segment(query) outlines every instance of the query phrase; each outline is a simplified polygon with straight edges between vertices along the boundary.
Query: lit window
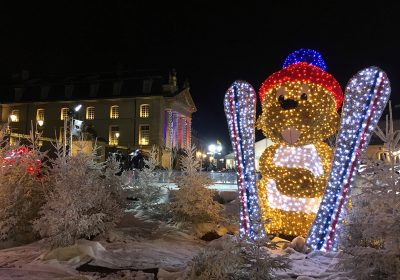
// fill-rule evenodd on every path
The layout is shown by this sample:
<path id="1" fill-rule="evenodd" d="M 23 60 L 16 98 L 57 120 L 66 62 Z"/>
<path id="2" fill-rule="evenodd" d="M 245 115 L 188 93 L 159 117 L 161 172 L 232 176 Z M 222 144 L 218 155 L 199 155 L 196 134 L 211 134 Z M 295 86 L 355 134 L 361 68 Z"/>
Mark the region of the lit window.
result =
<path id="1" fill-rule="evenodd" d="M 91 120 L 93 120 L 95 116 L 95 107 L 87 107 L 86 112 L 86 119 Z"/>
<path id="2" fill-rule="evenodd" d="M 150 126 L 148 125 L 142 125 L 140 126 L 139 135 L 139 144 L 142 145 L 149 145 L 150 141 Z"/>
<path id="3" fill-rule="evenodd" d="M 149 117 L 149 113 L 150 105 L 148 104 L 142 104 L 140 107 L 140 117 L 143 118 L 147 118 Z"/>
<path id="4" fill-rule="evenodd" d="M 113 105 L 112 107 L 111 105 L 110 112 L 110 118 L 113 119 L 118 119 L 119 117 L 119 106 L 117 105 Z"/>
<path id="5" fill-rule="evenodd" d="M 12 110 L 10 117 L 12 123 L 13 122 L 19 122 L 20 116 L 19 110 Z"/>
<path id="6" fill-rule="evenodd" d="M 45 115 L 44 117 L 45 111 L 44 109 L 37 109 L 36 120 L 39 121 L 44 121 Z"/>
<path id="7" fill-rule="evenodd" d="M 66 108 L 61 108 L 61 120 L 64 120 L 68 118 L 68 110 L 70 109 Z"/>
<path id="8" fill-rule="evenodd" d="M 117 126 L 110 126 L 109 133 L 109 145 L 118 145 L 118 141 L 120 133 L 119 132 L 119 127 Z"/>

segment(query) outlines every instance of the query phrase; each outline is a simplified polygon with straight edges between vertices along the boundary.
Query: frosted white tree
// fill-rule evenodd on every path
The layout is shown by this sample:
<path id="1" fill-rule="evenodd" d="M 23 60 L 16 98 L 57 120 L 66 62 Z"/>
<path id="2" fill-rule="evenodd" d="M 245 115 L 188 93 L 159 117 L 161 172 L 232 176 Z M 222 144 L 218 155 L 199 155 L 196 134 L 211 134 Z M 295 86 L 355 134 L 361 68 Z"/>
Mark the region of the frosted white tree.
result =
<path id="1" fill-rule="evenodd" d="M 12 239 L 19 242 L 27 242 L 31 241 L 36 237 L 32 235 L 32 220 L 37 218 L 39 209 L 44 204 L 44 186 L 46 170 L 45 166 L 41 164 L 44 160 L 47 154 L 39 151 L 35 142 L 33 135 L 28 140 L 28 145 L 21 146 L 19 140 L 11 144 L 5 128 L 0 128 L 0 215 L 0 239 Z"/>
<path id="2" fill-rule="evenodd" d="M 352 194 L 351 208 L 346 218 L 342 240 L 342 249 L 352 257 L 341 262 L 343 267 L 352 269 L 354 276 L 358 279 L 400 279 L 400 205 L 399 162 L 395 159 L 399 146 L 400 132 L 394 130 L 390 102 L 389 105 L 389 115 L 386 119 L 386 128 L 385 133 L 378 127 L 376 133 L 384 143 L 384 150 L 387 156 L 383 159 L 363 159 L 356 189 Z"/>
<path id="3" fill-rule="evenodd" d="M 213 182 L 208 176 L 200 172 L 199 173 L 200 162 L 195 155 L 196 148 L 194 146 L 184 151 L 184 156 L 179 160 L 182 167 L 182 175 L 175 178 L 175 182 L 178 186 L 178 190 L 173 192 L 171 201 L 169 205 L 169 210 L 172 212 L 173 220 L 177 222 L 193 224 L 207 222 L 215 223 L 222 220 L 221 211 L 223 210 L 221 205 L 213 199 L 215 191 L 208 188 Z"/>
<path id="4" fill-rule="evenodd" d="M 147 159 L 144 159 L 144 169 L 137 171 L 137 178 L 134 182 L 133 191 L 133 196 L 138 199 L 137 205 L 144 210 L 150 214 L 158 212 L 162 207 L 159 206 L 163 201 L 164 197 L 166 194 L 166 190 L 165 186 L 159 183 L 160 171 L 156 169 L 159 164 L 159 153 L 157 148 L 154 145 L 151 150 Z"/>
<path id="5" fill-rule="evenodd" d="M 120 200 L 121 182 L 122 180 L 120 176 L 115 175 L 119 170 L 119 164 L 112 159 L 107 163 L 97 162 L 96 149 L 93 149 L 92 153 L 88 154 L 79 149 L 75 155 L 71 156 L 63 156 L 62 146 L 56 142 L 56 158 L 50 161 L 51 165 L 49 172 L 49 178 L 48 187 L 46 195 L 46 202 L 41 209 L 40 213 L 41 217 L 34 222 L 34 229 L 53 246 L 63 246 L 73 244 L 78 238 L 91 238 L 112 228 L 123 214 L 123 201 Z"/>

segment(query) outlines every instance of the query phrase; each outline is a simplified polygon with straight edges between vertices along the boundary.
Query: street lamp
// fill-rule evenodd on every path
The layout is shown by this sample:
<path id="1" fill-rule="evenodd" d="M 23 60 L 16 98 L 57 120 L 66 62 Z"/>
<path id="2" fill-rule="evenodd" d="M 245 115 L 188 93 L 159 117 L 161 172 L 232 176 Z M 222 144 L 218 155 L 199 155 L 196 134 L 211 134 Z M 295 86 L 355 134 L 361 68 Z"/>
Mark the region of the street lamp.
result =
<path id="1" fill-rule="evenodd" d="M 40 131 L 38 129 L 38 124 L 40 128 L 44 125 L 44 120 L 37 120 L 35 127 L 35 140 L 37 137 L 38 139 L 40 135 Z"/>
<path id="2" fill-rule="evenodd" d="M 118 145 L 119 143 L 119 141 L 120 133 L 118 132 L 115 133 L 116 140 L 115 145 Z"/>
<path id="3" fill-rule="evenodd" d="M 10 114 L 8 117 L 7 132 L 7 134 L 10 134 L 11 132 L 10 122 L 16 122 L 17 120 L 17 116 L 13 114 Z"/>
<path id="4" fill-rule="evenodd" d="M 218 140 L 216 144 L 210 144 L 208 147 L 208 154 L 210 154 L 210 163 L 213 163 L 216 158 L 215 156 L 216 154 L 220 155 L 222 151 L 222 146 L 220 142 Z M 216 164 L 216 168 L 217 166 L 219 164 Z"/>
<path id="5" fill-rule="evenodd" d="M 72 156 L 73 136 L 74 122 L 74 115 L 83 107 L 81 106 L 83 105 L 79 104 L 72 108 L 68 108 L 68 117 L 66 118 L 64 118 L 64 156 L 66 155 L 67 137 L 67 131 L 68 123 L 68 119 L 70 120 L 69 125 L 69 131 L 68 131 L 70 135 L 69 136 L 69 155 Z"/>

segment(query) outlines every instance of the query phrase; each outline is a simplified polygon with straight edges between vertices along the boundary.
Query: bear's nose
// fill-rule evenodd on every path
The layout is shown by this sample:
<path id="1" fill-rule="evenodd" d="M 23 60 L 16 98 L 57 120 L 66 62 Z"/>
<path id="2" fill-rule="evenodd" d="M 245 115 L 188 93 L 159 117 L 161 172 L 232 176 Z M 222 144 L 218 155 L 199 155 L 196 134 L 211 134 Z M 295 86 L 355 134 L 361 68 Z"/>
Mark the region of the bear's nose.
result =
<path id="1" fill-rule="evenodd" d="M 298 101 L 291 99 L 285 99 L 280 102 L 281 106 L 284 110 L 287 110 L 296 108 L 298 105 Z"/>

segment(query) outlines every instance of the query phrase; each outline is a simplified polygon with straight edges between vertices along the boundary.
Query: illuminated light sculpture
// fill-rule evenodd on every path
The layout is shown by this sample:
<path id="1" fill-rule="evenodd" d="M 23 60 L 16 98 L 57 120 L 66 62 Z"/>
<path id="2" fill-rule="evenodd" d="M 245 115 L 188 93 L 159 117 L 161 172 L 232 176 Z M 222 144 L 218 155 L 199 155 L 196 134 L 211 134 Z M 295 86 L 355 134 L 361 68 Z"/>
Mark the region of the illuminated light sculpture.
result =
<path id="1" fill-rule="evenodd" d="M 261 86 L 259 94 L 262 105 L 262 114 L 257 121 L 257 128 L 262 129 L 264 135 L 275 143 L 265 150 L 260 159 L 259 164 L 262 177 L 258 187 L 258 192 L 262 216 L 265 220 L 270 219 L 270 223 L 266 224 L 265 229 L 268 233 L 281 234 L 293 236 L 306 236 L 318 210 L 324 192 L 330 169 L 332 157 L 332 149 L 323 141 L 336 133 L 339 121 L 337 110 L 341 105 L 343 98 L 343 94 L 339 84 L 333 76 L 324 71 L 326 65 L 320 54 L 312 50 L 300 50 L 289 55 L 284 64 L 285 68 L 269 76 Z"/>
<path id="2" fill-rule="evenodd" d="M 332 168 L 325 193 L 315 220 L 312 226 L 307 239 L 307 243 L 313 250 L 332 251 L 336 251 L 338 246 L 338 240 L 341 222 L 344 216 L 345 208 L 356 174 L 359 164 L 360 155 L 366 148 L 372 133 L 385 107 L 390 95 L 390 86 L 389 81 L 385 73 L 380 69 L 376 67 L 369 67 L 357 73 L 349 82 L 346 88 L 346 92 L 343 110 L 339 132 L 337 138 L 335 151 Z"/>
<path id="3" fill-rule="evenodd" d="M 294 64 L 300 62 L 306 62 L 323 70 L 326 71 L 326 65 L 320 53 L 314 50 L 308 49 L 299 49 L 290 54 L 286 59 L 283 65 L 283 69 L 292 64 Z"/>
<path id="4" fill-rule="evenodd" d="M 235 81 L 225 94 L 224 105 L 225 113 L 227 118 L 230 136 L 236 159 L 237 167 L 238 186 L 240 201 L 240 237 L 247 236 L 254 240 L 265 237 L 260 215 L 256 182 L 255 155 L 254 151 L 255 139 L 255 126 L 256 94 L 251 85 L 244 81 Z"/>
<path id="5" fill-rule="evenodd" d="M 377 67 L 369 67 L 357 73 L 349 82 L 346 88 L 346 95 L 334 157 L 329 146 L 322 141 L 335 134 L 339 123 L 339 116 L 336 112 L 344 99 L 340 86 L 333 76 L 325 72 L 325 63 L 319 53 L 311 50 L 300 50 L 289 55 L 284 64 L 284 68 L 268 77 L 262 85 L 259 94 L 262 105 L 262 114 L 257 121 L 257 128 L 262 129 L 264 135 L 275 143 L 265 150 L 259 162 L 262 177 L 257 187 L 253 189 L 253 181 L 246 182 L 248 174 L 252 175 L 254 155 L 254 134 L 250 137 L 253 128 L 255 102 L 254 91 L 250 85 L 244 82 L 235 82 L 225 95 L 224 104 L 230 130 L 232 145 L 235 151 L 238 170 L 238 182 L 241 201 L 241 236 L 247 234 L 251 236 L 265 233 L 252 231 L 251 225 L 261 217 L 262 221 L 272 220 L 264 226 L 267 233 L 307 236 L 307 244 L 314 250 L 337 251 L 340 226 L 359 163 L 359 159 L 366 146 L 388 100 L 390 93 L 389 81 L 385 73 Z"/>

